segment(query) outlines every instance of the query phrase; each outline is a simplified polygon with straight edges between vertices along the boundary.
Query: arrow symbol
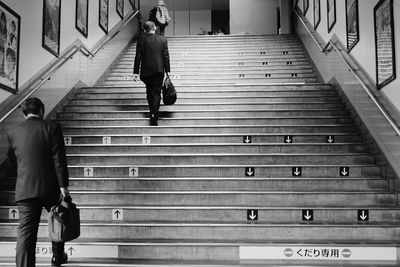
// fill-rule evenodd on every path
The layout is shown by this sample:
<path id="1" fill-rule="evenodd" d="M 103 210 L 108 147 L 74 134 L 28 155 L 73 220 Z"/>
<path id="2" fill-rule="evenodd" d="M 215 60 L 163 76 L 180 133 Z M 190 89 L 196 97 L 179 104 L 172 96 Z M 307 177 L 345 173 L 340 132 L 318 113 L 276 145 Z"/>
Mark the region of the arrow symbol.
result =
<path id="1" fill-rule="evenodd" d="M 67 137 L 64 139 L 65 143 L 65 144 L 69 144 L 70 143 L 70 139 L 71 138 Z"/>
<path id="2" fill-rule="evenodd" d="M 250 219 L 253 220 L 258 216 L 254 214 L 254 210 L 252 210 L 250 215 L 249 216 Z"/>
<path id="3" fill-rule="evenodd" d="M 117 210 L 113 213 L 115 214 L 117 219 L 119 218 L 119 214 L 122 213 L 118 210 Z"/>
<path id="4" fill-rule="evenodd" d="M 72 255 L 74 250 L 71 246 L 68 250 L 70 254 L 71 257 Z"/>
<path id="5" fill-rule="evenodd" d="M 246 169 L 246 175 L 249 176 L 254 176 L 255 173 L 253 168 L 251 167 L 247 168 Z"/>
<path id="6" fill-rule="evenodd" d="M 365 211 L 363 210 L 360 216 L 360 217 L 363 221 L 369 216 L 365 215 Z"/>
<path id="7" fill-rule="evenodd" d="M 89 177 L 91 171 L 89 170 L 91 169 L 87 169 L 86 172 Z"/>
<path id="8" fill-rule="evenodd" d="M 331 135 L 329 135 L 327 141 L 329 142 L 327 143 L 332 143 L 334 140 Z"/>
<path id="9" fill-rule="evenodd" d="M 251 141 L 252 140 L 248 137 L 250 136 L 246 136 L 245 143 L 250 143 Z"/>
<path id="10" fill-rule="evenodd" d="M 307 210 L 306 213 L 307 214 L 303 217 L 307 220 L 310 220 L 312 216 L 312 214 L 311 216 L 309 210 Z"/>
<path id="11" fill-rule="evenodd" d="M 340 175 L 343 176 L 349 176 L 349 171 L 348 167 L 341 167 L 340 171 Z"/>
<path id="12" fill-rule="evenodd" d="M 299 167 L 295 167 L 297 168 L 294 168 L 293 173 L 295 176 L 299 176 L 301 173 L 301 169 Z"/>
<path id="13" fill-rule="evenodd" d="M 286 143 L 291 143 L 292 141 L 291 136 L 287 136 L 285 140 Z"/>
<path id="14" fill-rule="evenodd" d="M 14 219 L 16 216 L 17 212 L 14 208 L 11 212 L 11 213 Z"/>

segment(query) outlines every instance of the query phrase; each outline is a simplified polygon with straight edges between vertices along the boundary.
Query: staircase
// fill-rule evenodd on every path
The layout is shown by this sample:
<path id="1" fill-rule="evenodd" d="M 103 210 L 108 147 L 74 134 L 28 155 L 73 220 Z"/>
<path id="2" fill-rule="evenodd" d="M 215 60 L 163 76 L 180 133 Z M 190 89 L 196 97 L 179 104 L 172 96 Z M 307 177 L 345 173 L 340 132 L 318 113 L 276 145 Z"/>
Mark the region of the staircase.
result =
<path id="1" fill-rule="evenodd" d="M 161 117 L 158 128 L 149 126 L 147 105 L 143 83 L 133 83 L 132 66 L 136 45 L 131 46 L 100 86 L 82 88 L 56 118 L 62 125 L 67 147 L 72 197 L 81 209 L 82 237 L 66 245 L 71 266 L 170 266 L 188 264 L 206 264 L 212 266 L 251 264 L 303 264 L 321 266 L 336 266 L 343 263 L 388 263 L 396 254 L 400 231 L 397 194 L 389 190 L 389 180 L 381 176 L 381 171 L 364 140 L 334 89 L 329 85 L 319 83 L 298 40 L 290 35 L 250 36 L 218 36 L 174 37 L 169 39 L 172 79 L 178 90 L 178 102 L 172 106 L 161 106 Z M 14 178 L 0 179 L 0 266 L 13 263 L 17 224 L 13 214 Z M 46 267 L 50 255 L 45 211 L 39 234 L 37 261 Z"/>

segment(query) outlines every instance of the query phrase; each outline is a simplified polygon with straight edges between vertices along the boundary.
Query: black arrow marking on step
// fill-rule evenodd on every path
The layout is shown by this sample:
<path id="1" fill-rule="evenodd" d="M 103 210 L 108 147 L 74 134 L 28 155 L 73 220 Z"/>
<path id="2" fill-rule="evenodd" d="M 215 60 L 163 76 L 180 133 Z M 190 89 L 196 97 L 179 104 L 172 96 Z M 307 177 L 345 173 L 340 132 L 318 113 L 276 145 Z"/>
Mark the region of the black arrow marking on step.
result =
<path id="1" fill-rule="evenodd" d="M 247 210 L 247 220 L 253 221 L 258 220 L 258 210 Z"/>
<path id="2" fill-rule="evenodd" d="M 313 210 L 302 210 L 302 217 L 303 221 L 313 221 Z"/>
<path id="3" fill-rule="evenodd" d="M 292 176 L 302 176 L 302 167 L 293 167 L 292 170 Z"/>
<path id="4" fill-rule="evenodd" d="M 255 171 L 253 167 L 249 167 L 245 168 L 245 176 L 255 176 Z"/>
<path id="5" fill-rule="evenodd" d="M 68 250 L 71 256 L 72 256 L 74 250 L 71 246 Z"/>
<path id="6" fill-rule="evenodd" d="M 358 221 L 369 221 L 369 210 L 358 210 Z"/>

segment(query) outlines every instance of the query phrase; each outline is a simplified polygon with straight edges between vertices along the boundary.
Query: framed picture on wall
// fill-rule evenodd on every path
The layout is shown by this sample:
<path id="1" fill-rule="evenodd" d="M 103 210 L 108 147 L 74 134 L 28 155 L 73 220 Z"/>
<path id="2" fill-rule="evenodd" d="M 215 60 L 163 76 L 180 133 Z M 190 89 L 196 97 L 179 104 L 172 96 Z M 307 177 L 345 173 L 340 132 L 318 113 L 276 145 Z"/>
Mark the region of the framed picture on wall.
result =
<path id="1" fill-rule="evenodd" d="M 135 10 L 136 7 L 136 0 L 129 0 L 130 3 Z"/>
<path id="2" fill-rule="evenodd" d="M 116 11 L 120 17 L 122 20 L 124 16 L 124 0 L 117 0 L 116 5 Z"/>
<path id="3" fill-rule="evenodd" d="M 358 43 L 359 39 L 359 33 L 358 6 L 358 0 L 346 0 L 346 22 L 347 44 L 347 51 L 350 52 L 353 47 Z"/>
<path id="4" fill-rule="evenodd" d="M 0 0 L 0 88 L 4 89 L 15 94 L 18 92 L 18 81 L 19 59 L 19 51 L 20 29 L 21 24 L 20 23 L 21 20 L 19 15 L 12 10 L 2 2 Z"/>
<path id="5" fill-rule="evenodd" d="M 376 79 L 377 89 L 380 89 L 392 81 L 396 78 L 395 49 L 394 29 L 393 6 L 393 0 L 380 0 L 374 8 L 374 18 L 375 38 L 376 60 Z"/>
<path id="6" fill-rule="evenodd" d="M 314 30 L 316 30 L 317 29 L 319 24 L 320 24 L 321 18 L 320 4 L 320 0 L 314 0 L 313 4 L 314 8 Z"/>
<path id="7" fill-rule="evenodd" d="M 42 42 L 42 46 L 51 53 L 58 57 L 60 48 L 60 30 L 61 0 L 43 0 L 43 21 Z"/>
<path id="8" fill-rule="evenodd" d="M 336 22 L 336 0 L 327 0 L 327 17 L 328 33 L 330 33 L 334 26 Z"/>
<path id="9" fill-rule="evenodd" d="M 102 30 L 107 34 L 108 34 L 108 20 L 109 0 L 99 0 L 99 25 Z"/>
<path id="10" fill-rule="evenodd" d="M 305 16 L 309 8 L 309 0 L 303 0 L 303 6 L 304 14 L 303 12 L 304 16 Z"/>
<path id="11" fill-rule="evenodd" d="M 86 38 L 88 37 L 88 0 L 76 0 L 76 15 L 75 26 L 78 31 Z"/>

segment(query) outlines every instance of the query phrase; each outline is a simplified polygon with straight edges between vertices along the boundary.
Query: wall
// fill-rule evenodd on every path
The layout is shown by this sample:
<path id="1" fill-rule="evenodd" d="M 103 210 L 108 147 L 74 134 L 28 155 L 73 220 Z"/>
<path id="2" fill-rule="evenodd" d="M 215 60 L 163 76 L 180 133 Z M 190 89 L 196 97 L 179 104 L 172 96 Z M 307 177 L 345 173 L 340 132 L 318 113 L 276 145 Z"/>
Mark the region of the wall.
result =
<path id="1" fill-rule="evenodd" d="M 344 93 L 349 102 L 345 102 L 352 111 L 356 112 L 355 120 L 359 123 L 361 129 L 368 129 L 367 135 L 367 141 L 371 141 L 372 152 L 379 151 L 385 155 L 385 160 L 390 163 L 391 168 L 383 168 L 384 174 L 390 177 L 400 177 L 400 138 L 376 106 L 358 81 L 352 74 L 338 53 L 334 49 L 330 52 L 322 53 L 320 47 L 317 46 L 298 18 L 294 15 L 295 30 L 306 49 L 312 60 L 318 69 L 325 82 L 329 82 L 339 86 L 340 92 Z M 373 8 L 378 1 L 372 0 L 361 0 L 359 4 L 360 41 L 356 45 L 350 52 L 350 57 L 369 75 L 364 79 L 369 85 L 371 79 L 374 87 L 375 77 L 375 50 L 373 16 Z M 337 4 L 337 22 L 331 33 L 328 34 L 326 19 L 326 1 L 321 1 L 321 23 L 317 29 L 319 35 L 326 43 L 334 33 L 344 48 L 341 53 L 346 57 L 346 45 L 345 0 L 336 0 Z M 399 121 L 399 96 L 398 89 L 400 81 L 396 79 L 379 91 L 372 87 L 373 92 L 382 105 L 391 115 L 393 119 Z M 396 49 L 399 52 L 399 40 L 400 28 L 396 26 L 400 23 L 399 18 L 395 17 L 395 27 Z M 394 2 L 394 15 L 400 11 L 400 7 L 398 3 Z M 313 26 L 312 13 L 312 12 L 306 16 Z M 377 162 L 382 162 L 380 154 L 377 154 Z M 396 180 L 396 187 L 400 188 L 400 180 Z M 312 8 L 312 1 L 310 1 L 310 11 Z M 369 135 L 373 138 L 374 142 L 369 139 Z M 396 63 L 400 60 L 396 55 Z M 358 119 L 358 116 L 362 120 L 362 124 Z"/>
<path id="2" fill-rule="evenodd" d="M 258 34 L 277 34 L 277 9 L 280 5 L 279 0 L 230 0 L 230 30 L 231 34 L 251 33 Z"/>
<path id="3" fill-rule="evenodd" d="M 374 17 L 373 11 L 374 7 L 380 0 L 359 0 L 359 24 L 360 40 L 350 52 L 350 54 L 353 58 L 362 68 L 366 72 L 373 83 L 376 84 L 375 50 L 374 35 Z M 330 33 L 328 33 L 327 24 L 327 5 L 326 1 L 321 0 L 321 22 L 317 30 L 318 33 L 326 43 L 328 42 L 332 35 L 336 34 L 343 44 L 346 45 L 346 15 L 345 0 L 336 0 L 336 13 L 337 21 L 334 27 Z M 397 111 L 400 110 L 400 79 L 397 78 L 380 90 L 374 92 L 378 95 L 382 93 L 382 97 L 392 105 Z M 395 15 L 400 13 L 400 3 L 396 0 L 393 1 L 394 23 L 394 35 L 396 39 L 395 45 L 396 57 L 396 69 L 399 70 L 398 64 L 400 61 L 400 16 Z M 311 22 L 313 22 L 313 1 L 310 0 L 310 8 L 306 15 L 307 19 Z M 330 76 L 325 78 L 329 80 Z M 392 107 L 388 107 L 390 110 Z"/>
<path id="4" fill-rule="evenodd" d="M 43 0 L 3 0 L 4 3 L 18 14 L 21 18 L 20 46 L 19 61 L 19 88 L 25 83 L 41 69 L 56 57 L 42 47 L 42 24 Z M 67 1 L 61 1 L 61 21 L 60 52 L 77 39 L 80 39 L 86 46 L 90 48 L 100 40 L 105 34 L 98 25 L 98 8 L 99 0 L 89 0 L 88 37 L 87 39 L 75 29 L 75 0 L 69 0 Z M 121 20 L 116 11 L 116 0 L 109 0 L 109 31 Z M 0 104 L 12 94 L 0 89 Z M 124 14 L 127 14 L 133 9 L 128 0 L 124 0 Z"/>

